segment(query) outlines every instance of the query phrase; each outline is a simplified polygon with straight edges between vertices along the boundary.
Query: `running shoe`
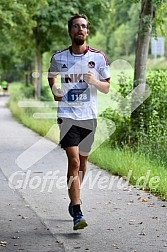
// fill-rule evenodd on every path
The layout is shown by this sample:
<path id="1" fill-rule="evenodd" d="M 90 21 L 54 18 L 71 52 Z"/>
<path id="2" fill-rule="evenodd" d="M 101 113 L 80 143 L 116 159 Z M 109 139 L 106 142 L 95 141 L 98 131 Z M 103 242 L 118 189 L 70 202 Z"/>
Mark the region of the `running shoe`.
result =
<path id="1" fill-rule="evenodd" d="M 82 212 L 79 212 L 75 217 L 74 215 L 73 221 L 74 223 L 73 230 L 83 229 L 89 225 L 87 223 L 83 216 Z"/>

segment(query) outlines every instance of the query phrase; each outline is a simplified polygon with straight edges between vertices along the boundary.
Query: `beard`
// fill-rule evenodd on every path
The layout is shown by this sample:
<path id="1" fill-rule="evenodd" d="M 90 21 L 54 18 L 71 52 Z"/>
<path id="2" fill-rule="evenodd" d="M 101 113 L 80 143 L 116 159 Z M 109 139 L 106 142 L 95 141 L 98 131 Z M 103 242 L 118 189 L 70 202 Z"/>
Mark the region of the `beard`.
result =
<path id="1" fill-rule="evenodd" d="M 85 41 L 84 39 L 80 38 L 74 38 L 74 41 L 76 45 L 83 45 Z"/>

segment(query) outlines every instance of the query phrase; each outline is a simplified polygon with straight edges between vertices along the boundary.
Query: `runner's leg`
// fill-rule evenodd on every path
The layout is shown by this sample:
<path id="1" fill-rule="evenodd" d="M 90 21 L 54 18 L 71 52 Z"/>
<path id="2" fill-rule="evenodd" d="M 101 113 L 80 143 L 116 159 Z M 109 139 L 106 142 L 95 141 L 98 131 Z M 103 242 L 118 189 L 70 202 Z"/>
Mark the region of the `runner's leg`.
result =
<path id="1" fill-rule="evenodd" d="M 80 153 L 79 157 L 80 161 L 79 174 L 80 184 L 81 184 L 84 178 L 87 168 L 88 156 L 82 156 Z"/>
<path id="2" fill-rule="evenodd" d="M 67 175 L 68 191 L 70 199 L 71 199 L 72 205 L 76 205 L 80 204 L 80 185 L 79 174 L 80 162 L 78 146 L 70 146 L 72 147 L 67 147 L 65 148 L 68 159 L 68 170 Z"/>

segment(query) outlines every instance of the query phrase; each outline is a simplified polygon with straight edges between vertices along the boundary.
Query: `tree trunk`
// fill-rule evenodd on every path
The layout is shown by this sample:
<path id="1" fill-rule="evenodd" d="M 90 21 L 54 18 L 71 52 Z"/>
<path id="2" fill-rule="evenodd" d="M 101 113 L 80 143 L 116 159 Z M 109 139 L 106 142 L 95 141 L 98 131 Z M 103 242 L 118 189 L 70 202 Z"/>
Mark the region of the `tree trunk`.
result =
<path id="1" fill-rule="evenodd" d="M 130 56 L 129 55 L 129 46 L 127 42 L 125 45 L 124 43 L 125 53 L 126 57 Z"/>
<path id="2" fill-rule="evenodd" d="M 28 87 L 29 84 L 33 84 L 33 79 L 32 74 L 33 70 L 32 67 L 32 63 L 33 62 L 29 61 L 25 64 L 25 82 Z"/>
<path id="3" fill-rule="evenodd" d="M 35 98 L 38 99 L 39 99 L 41 95 L 42 83 L 42 54 L 37 48 L 36 52 L 35 67 Z"/>
<path id="4" fill-rule="evenodd" d="M 154 12 L 152 0 L 141 0 L 141 8 L 139 25 L 138 34 L 135 57 L 135 61 L 134 82 L 134 88 L 138 86 L 140 84 L 142 84 L 140 91 L 142 94 L 145 89 L 146 81 L 146 67 L 148 56 L 149 44 L 152 31 L 152 26 L 154 18 Z M 136 135 L 139 132 L 142 118 L 141 119 L 142 111 L 142 106 L 138 107 L 137 109 L 133 111 L 133 102 L 132 103 L 132 112 L 131 116 L 132 122 L 132 130 Z"/>
<path id="5" fill-rule="evenodd" d="M 42 58 L 41 41 L 40 30 L 38 24 L 36 28 L 35 26 L 34 32 L 36 47 L 35 64 L 34 85 L 35 83 L 35 98 L 38 99 L 39 99 L 41 95 L 42 83 Z"/>
<path id="6" fill-rule="evenodd" d="M 152 0 L 142 0 L 141 3 L 141 9 L 139 25 L 138 36 L 136 50 L 135 66 L 134 79 L 134 87 L 135 87 L 140 84 L 141 84 L 145 85 L 146 81 L 146 67 L 148 55 L 149 45 L 151 35 L 152 31 L 152 26 L 154 15 Z"/>

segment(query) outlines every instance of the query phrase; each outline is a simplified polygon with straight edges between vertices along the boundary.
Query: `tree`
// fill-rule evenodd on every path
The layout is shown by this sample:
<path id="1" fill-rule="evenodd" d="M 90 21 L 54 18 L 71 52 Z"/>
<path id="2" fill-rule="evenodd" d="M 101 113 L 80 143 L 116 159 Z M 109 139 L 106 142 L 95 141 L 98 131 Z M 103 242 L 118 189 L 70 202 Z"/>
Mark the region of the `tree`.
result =
<path id="1" fill-rule="evenodd" d="M 30 35 L 35 22 L 31 18 L 32 11 L 34 7 L 33 6 L 33 1 L 31 0 L 13 1 L 9 1 L 1 0 L 0 7 L 0 30 L 1 28 L 0 39 L 1 50 L 0 52 L 1 60 L 0 64 L 1 72 L 2 77 L 11 80 L 17 79 L 16 76 L 18 74 L 17 69 L 20 70 L 19 76 L 20 78 L 20 73 L 24 72 L 24 62 L 27 58 L 31 58 L 33 51 L 29 45 L 33 45 L 30 40 Z M 29 8 L 26 7 L 29 5 Z"/>
<path id="2" fill-rule="evenodd" d="M 139 20 L 139 24 L 137 41 L 136 48 L 135 60 L 134 81 L 134 88 L 138 86 L 139 84 L 143 84 L 142 85 L 141 93 L 143 93 L 145 89 L 146 81 L 146 62 L 147 64 L 149 45 L 151 36 L 154 28 L 154 32 L 156 32 L 156 25 L 161 25 L 163 22 L 163 16 L 159 17 L 157 13 L 161 10 L 161 15 L 162 13 L 161 7 L 166 2 L 162 0 L 141 0 L 141 8 Z M 142 114 L 142 106 L 141 106 L 137 108 L 139 109 L 134 110 L 131 116 L 132 122 L 132 131 L 133 129 L 136 133 L 140 128 L 140 118 Z M 132 2 L 140 2 L 136 0 L 135 0 Z M 155 20 L 157 16 L 159 19 Z M 133 103 L 132 106 L 133 108 Z"/>
<path id="3" fill-rule="evenodd" d="M 148 55 L 149 45 L 152 32 L 152 29 L 155 16 L 155 8 L 152 2 L 152 0 L 142 0 L 141 3 L 141 8 L 139 24 L 138 35 L 136 49 L 135 67 L 134 78 L 134 86 L 135 88 L 138 84 L 142 84 L 145 85 L 146 81 L 146 66 Z"/>
<path id="4" fill-rule="evenodd" d="M 99 28 L 99 33 L 103 39 L 100 38 L 99 42 L 98 47 L 103 48 L 107 55 L 111 62 L 112 61 L 126 55 L 134 54 L 136 38 L 138 18 L 140 9 L 138 4 L 133 3 L 129 1 L 119 0 L 110 0 L 110 4 L 107 12 L 104 19 Z M 94 37 L 96 38 L 92 38 L 91 42 L 96 44 L 96 40 L 99 38 Z M 105 46 L 103 46 L 104 44 L 105 42 Z"/>
<path id="5" fill-rule="evenodd" d="M 103 23 L 105 27 L 106 43 L 106 52 L 108 55 L 115 56 L 114 48 L 115 48 L 116 44 L 115 35 L 114 37 L 114 32 L 118 29 L 120 25 L 125 24 L 128 20 L 129 22 L 130 18 L 129 15 L 127 15 L 129 8 L 130 10 L 131 4 L 129 1 L 119 0 L 111 0 L 110 3 L 110 7 L 108 12 L 106 13 L 108 14 Z"/>
<path id="6" fill-rule="evenodd" d="M 117 45 L 115 49 L 116 54 L 118 50 L 118 53 L 126 56 L 129 56 L 131 46 L 132 42 L 132 36 L 133 32 L 130 28 L 129 30 L 130 25 L 128 23 L 128 22 L 125 24 L 121 24 L 118 28 L 114 33 L 115 40 Z"/>

